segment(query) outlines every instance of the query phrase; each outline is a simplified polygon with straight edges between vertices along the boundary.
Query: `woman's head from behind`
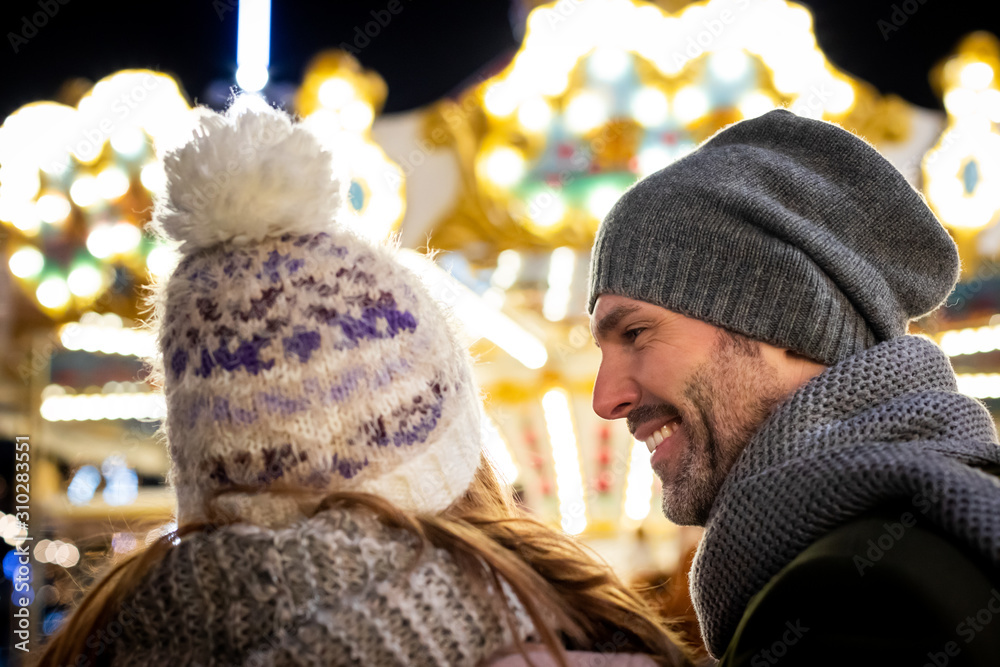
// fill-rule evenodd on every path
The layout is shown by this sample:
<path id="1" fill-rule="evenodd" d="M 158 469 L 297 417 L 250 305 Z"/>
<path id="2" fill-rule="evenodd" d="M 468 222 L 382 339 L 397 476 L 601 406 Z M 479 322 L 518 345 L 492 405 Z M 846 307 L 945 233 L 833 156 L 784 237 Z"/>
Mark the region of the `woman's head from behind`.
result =
<path id="1" fill-rule="evenodd" d="M 481 408 L 468 357 L 452 332 L 443 311 L 413 273 L 396 261 L 392 248 L 368 243 L 337 223 L 344 189 L 335 175 L 333 157 L 306 126 L 248 96 L 223 115 L 203 111 L 194 138 L 164 158 L 168 189 L 157 203 L 154 226 L 179 245 L 181 260 L 168 279 L 152 292 L 160 356 L 153 364 L 162 380 L 167 406 L 165 427 L 171 463 L 170 479 L 177 493 L 179 534 L 190 535 L 242 521 L 275 528 L 333 506 L 362 506 L 447 553 L 486 595 L 508 583 L 525 607 L 542 640 L 557 656 L 563 643 L 585 649 L 620 635 L 620 651 L 641 650 L 663 656 L 664 664 L 681 663 L 660 624 L 616 578 L 569 537 L 517 513 L 508 490 L 481 452 Z M 90 650 L 86 640 L 105 625 L 144 575 L 177 544 L 171 535 L 120 564 L 97 585 L 50 644 L 42 664 L 56 664 Z M 504 595 L 496 599 L 514 631 L 513 613 Z"/>
<path id="2" fill-rule="evenodd" d="M 466 353 L 458 344 L 441 309 L 414 274 L 399 264 L 390 248 L 364 241 L 339 223 L 344 191 L 331 155 L 309 128 L 254 98 L 242 98 L 224 115 L 204 111 L 193 139 L 164 158 L 168 189 L 157 205 L 154 226 L 179 245 L 182 261 L 154 296 L 167 414 L 165 427 L 172 466 L 170 477 L 179 497 L 179 523 L 206 521 L 208 501 L 215 497 L 225 515 L 267 525 L 282 524 L 300 513 L 292 496 L 259 492 L 283 488 L 323 497 L 337 491 L 373 492 L 405 510 L 436 513 L 445 509 L 466 491 L 480 462 L 480 406 Z"/>

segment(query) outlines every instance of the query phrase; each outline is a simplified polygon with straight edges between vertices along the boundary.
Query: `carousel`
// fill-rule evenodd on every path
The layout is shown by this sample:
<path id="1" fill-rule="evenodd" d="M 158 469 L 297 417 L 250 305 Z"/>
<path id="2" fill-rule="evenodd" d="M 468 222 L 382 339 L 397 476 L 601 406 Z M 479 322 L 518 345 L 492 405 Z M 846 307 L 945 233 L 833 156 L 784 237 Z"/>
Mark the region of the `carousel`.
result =
<path id="1" fill-rule="evenodd" d="M 952 359 L 962 391 L 1000 409 L 1000 266 L 993 259 L 1000 248 L 1000 45 L 993 34 L 971 33 L 930 73 L 947 113 L 923 110 L 836 69 L 818 48 L 809 11 L 787 0 L 705 0 L 677 8 L 632 0 L 585 0 L 538 5 L 529 15 L 522 45 L 502 70 L 485 74 L 458 95 L 403 114 L 381 115 L 387 85 L 346 51 L 319 52 L 284 103 L 315 125 L 350 178 L 347 224 L 371 239 L 397 238 L 404 255 L 462 327 L 484 398 L 486 448 L 530 511 L 588 543 L 625 577 L 650 582 L 679 570 L 700 536 L 663 519 L 645 445 L 632 440 L 623 423 L 604 422 L 592 412 L 591 395 L 600 357 L 590 335 L 586 305 L 589 252 L 599 222 L 626 187 L 683 156 L 723 126 L 780 107 L 840 124 L 872 142 L 924 196 L 959 245 L 963 263 L 962 281 L 944 307 L 912 329 L 934 338 Z M 165 406 L 142 363 L 156 343 L 145 327 L 147 286 L 171 271 L 177 253 L 144 229 L 164 177 L 155 156 L 183 139 L 194 113 L 183 82 L 150 70 L 115 71 L 91 86 L 67 85 L 57 100 L 28 103 L 0 124 L 0 219 L 4 302 L 1 435 L 11 446 L 30 433 L 31 525 L 22 525 L 14 508 L 15 469 L 0 470 L 6 493 L 0 523 L 5 554 L 27 542 L 33 555 L 30 600 L 47 633 L 56 627 L 74 597 L 110 558 L 127 553 L 173 528 L 173 501 L 164 481 L 168 462 L 159 429 Z M 240 86 L 267 97 L 266 80 L 245 71 Z M 10 580 L 14 559 L 3 561 Z"/>

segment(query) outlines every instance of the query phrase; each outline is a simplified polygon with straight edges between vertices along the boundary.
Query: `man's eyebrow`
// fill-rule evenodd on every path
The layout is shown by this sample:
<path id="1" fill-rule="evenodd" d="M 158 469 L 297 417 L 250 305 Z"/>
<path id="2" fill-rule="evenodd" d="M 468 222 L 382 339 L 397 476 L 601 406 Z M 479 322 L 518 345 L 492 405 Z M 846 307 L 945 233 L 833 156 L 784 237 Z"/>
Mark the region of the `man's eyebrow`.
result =
<path id="1" fill-rule="evenodd" d="M 622 319 L 640 309 L 639 305 L 620 305 L 613 308 L 612 310 L 599 320 L 596 326 L 596 338 L 604 337 L 619 324 Z"/>

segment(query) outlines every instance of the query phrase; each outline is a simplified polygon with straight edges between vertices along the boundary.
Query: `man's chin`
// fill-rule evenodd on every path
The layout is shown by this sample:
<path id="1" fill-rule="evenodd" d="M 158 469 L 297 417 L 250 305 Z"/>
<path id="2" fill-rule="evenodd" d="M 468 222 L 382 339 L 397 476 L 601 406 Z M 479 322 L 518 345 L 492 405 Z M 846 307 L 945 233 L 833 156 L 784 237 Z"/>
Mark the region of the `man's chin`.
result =
<path id="1" fill-rule="evenodd" d="M 662 510 L 665 517 L 674 524 L 685 526 L 693 526 L 704 527 L 707 522 L 711 506 L 697 500 L 696 494 L 678 489 L 667 489 L 665 486 L 661 501 Z"/>

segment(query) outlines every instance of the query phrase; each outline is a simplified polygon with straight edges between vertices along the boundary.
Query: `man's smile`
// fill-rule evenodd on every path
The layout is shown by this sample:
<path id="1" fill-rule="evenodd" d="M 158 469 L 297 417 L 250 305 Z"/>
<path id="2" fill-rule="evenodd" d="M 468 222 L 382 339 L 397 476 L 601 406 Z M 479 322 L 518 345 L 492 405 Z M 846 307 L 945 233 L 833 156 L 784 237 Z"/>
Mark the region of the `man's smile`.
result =
<path id="1" fill-rule="evenodd" d="M 636 438 L 640 440 L 640 435 L 645 435 L 641 439 L 646 445 L 651 454 L 662 443 L 672 436 L 680 424 L 680 418 L 674 418 L 654 429 L 655 424 L 650 424 L 649 427 L 644 426 L 636 431 Z"/>

